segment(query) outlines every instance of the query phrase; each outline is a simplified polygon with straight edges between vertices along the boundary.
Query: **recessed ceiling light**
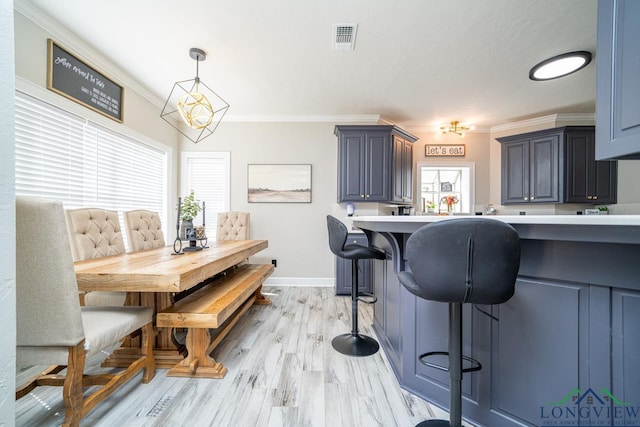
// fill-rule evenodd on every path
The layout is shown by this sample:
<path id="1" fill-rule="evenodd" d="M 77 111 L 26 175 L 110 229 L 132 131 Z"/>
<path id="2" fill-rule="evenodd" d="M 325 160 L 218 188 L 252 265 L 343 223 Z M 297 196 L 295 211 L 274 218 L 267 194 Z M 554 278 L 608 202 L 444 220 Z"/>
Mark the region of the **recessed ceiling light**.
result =
<path id="1" fill-rule="evenodd" d="M 591 61 L 592 56 L 590 52 L 586 51 L 577 51 L 559 55 L 541 62 L 533 67 L 529 73 L 530 80 L 541 81 L 555 79 L 575 72 L 587 66 Z"/>

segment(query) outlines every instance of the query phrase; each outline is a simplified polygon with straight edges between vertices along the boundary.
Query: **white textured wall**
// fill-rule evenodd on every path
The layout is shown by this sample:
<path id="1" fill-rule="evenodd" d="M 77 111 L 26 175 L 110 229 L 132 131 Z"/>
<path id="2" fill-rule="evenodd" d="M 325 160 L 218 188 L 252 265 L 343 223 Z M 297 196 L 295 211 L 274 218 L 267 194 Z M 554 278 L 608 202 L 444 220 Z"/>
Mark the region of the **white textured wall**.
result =
<path id="1" fill-rule="evenodd" d="M 0 0 L 0 75 L 2 79 L 0 86 L 0 336 L 3 342 L 0 348 L 0 426 L 13 426 L 15 422 L 14 392 L 15 388 L 15 289 L 15 219 L 14 162 L 14 66 L 13 2 L 9 0 Z"/>

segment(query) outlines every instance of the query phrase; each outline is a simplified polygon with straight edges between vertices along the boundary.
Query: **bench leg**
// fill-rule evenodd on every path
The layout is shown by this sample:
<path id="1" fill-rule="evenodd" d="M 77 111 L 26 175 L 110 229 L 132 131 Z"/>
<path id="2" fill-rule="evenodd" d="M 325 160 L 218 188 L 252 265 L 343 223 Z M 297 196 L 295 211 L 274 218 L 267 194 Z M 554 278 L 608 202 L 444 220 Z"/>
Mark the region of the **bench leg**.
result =
<path id="1" fill-rule="evenodd" d="M 262 285 L 256 290 L 255 294 L 256 298 L 255 304 L 258 305 L 267 305 L 271 304 L 271 301 L 266 297 L 262 294 Z"/>
<path id="2" fill-rule="evenodd" d="M 189 328 L 186 337 L 186 345 L 188 353 L 184 359 L 168 371 L 167 376 L 198 378 L 223 378 L 227 372 L 228 369 L 207 354 L 207 348 L 211 339 L 208 328 Z"/>

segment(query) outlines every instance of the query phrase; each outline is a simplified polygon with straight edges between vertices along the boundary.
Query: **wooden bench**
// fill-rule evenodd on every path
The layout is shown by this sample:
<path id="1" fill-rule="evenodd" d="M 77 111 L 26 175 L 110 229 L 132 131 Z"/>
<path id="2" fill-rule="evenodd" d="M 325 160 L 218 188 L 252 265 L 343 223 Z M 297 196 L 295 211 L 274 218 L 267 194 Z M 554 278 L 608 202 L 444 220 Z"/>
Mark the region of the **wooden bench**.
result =
<path id="1" fill-rule="evenodd" d="M 215 361 L 210 355 L 212 351 L 229 332 L 243 314 L 254 304 L 270 304 L 269 300 L 262 295 L 261 288 L 266 278 L 275 270 L 272 264 L 243 264 L 228 271 L 227 274 L 201 288 L 158 313 L 156 320 L 157 327 L 178 328 L 187 328 L 186 345 L 188 353 L 184 359 L 168 371 L 167 376 L 222 378 L 228 370 L 220 363 Z M 220 329 L 212 341 L 209 329 Z"/>

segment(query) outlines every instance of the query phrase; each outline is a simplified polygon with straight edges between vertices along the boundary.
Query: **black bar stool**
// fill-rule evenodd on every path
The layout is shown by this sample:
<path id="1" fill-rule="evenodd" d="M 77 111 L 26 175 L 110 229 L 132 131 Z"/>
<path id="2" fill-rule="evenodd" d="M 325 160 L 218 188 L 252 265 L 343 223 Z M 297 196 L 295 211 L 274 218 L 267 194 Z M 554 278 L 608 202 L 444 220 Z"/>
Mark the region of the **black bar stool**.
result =
<path id="1" fill-rule="evenodd" d="M 440 221 L 423 226 L 410 236 L 406 245 L 406 259 L 411 270 L 398 273 L 398 278 L 408 291 L 423 299 L 449 303 L 449 352 L 428 352 L 419 356 L 420 362 L 428 366 L 447 371 L 450 377 L 450 421 L 440 420 L 430 420 L 419 423 L 419 427 L 430 427 L 447 426 L 460 427 L 462 422 L 462 373 L 482 369 L 478 361 L 462 355 L 462 303 L 499 304 L 508 301 L 513 295 L 520 262 L 520 239 L 513 227 L 498 220 L 482 218 L 459 218 Z M 448 354 L 448 367 L 429 362 L 429 356 Z M 463 360 L 467 361 L 469 367 L 463 369 Z"/>
<path id="2" fill-rule="evenodd" d="M 343 354 L 353 356 L 368 356 L 376 353 L 379 348 L 378 342 L 373 338 L 358 333 L 358 300 L 368 303 L 375 303 L 376 299 L 373 295 L 363 294 L 374 299 L 368 300 L 361 299 L 358 293 L 358 259 L 385 259 L 386 255 L 384 252 L 373 248 L 359 245 L 346 245 L 348 235 L 348 231 L 345 225 L 333 216 L 327 215 L 327 222 L 329 237 L 329 245 L 332 252 L 339 257 L 352 260 L 352 289 L 351 293 L 352 305 L 352 329 L 351 333 L 342 334 L 334 338 L 332 342 L 334 349 Z"/>

